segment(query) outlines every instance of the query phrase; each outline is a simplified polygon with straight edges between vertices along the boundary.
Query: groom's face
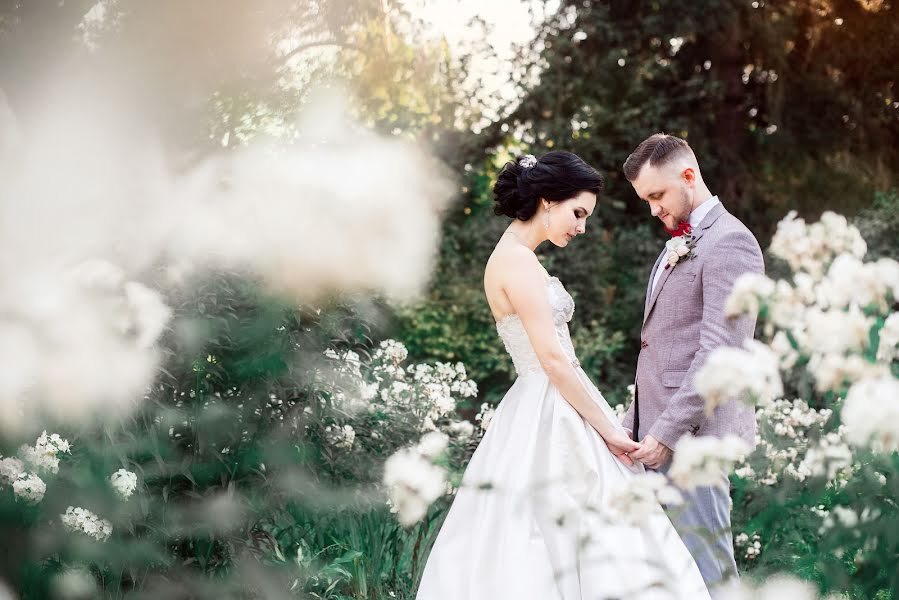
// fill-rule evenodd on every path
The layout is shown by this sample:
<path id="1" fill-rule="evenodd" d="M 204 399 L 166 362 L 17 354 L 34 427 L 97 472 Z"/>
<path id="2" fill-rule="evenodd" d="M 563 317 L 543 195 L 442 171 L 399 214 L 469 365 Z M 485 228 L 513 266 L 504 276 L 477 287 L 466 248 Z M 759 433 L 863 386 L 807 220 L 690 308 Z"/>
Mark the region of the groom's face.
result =
<path id="1" fill-rule="evenodd" d="M 638 176 L 632 183 L 636 193 L 648 205 L 651 215 L 661 220 L 668 229 L 675 229 L 679 223 L 688 221 L 691 210 L 691 201 L 693 190 L 690 184 L 692 179 L 685 175 L 681 165 L 676 163 L 654 167 L 647 163 L 641 169 Z"/>

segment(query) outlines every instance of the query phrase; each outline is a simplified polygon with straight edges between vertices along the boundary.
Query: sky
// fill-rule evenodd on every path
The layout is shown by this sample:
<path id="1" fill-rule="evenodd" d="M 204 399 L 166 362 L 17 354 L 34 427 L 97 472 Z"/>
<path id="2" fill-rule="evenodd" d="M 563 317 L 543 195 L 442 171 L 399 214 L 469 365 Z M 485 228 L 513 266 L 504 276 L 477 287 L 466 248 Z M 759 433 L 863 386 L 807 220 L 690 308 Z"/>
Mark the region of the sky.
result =
<path id="1" fill-rule="evenodd" d="M 447 0 L 402 0 L 403 4 L 413 17 L 421 20 L 426 26 L 426 31 L 435 39 L 445 37 L 453 54 L 457 56 L 477 44 L 485 42 L 492 47 L 498 60 L 487 56 L 475 55 L 471 64 L 473 79 L 483 82 L 478 91 L 479 98 L 495 98 L 498 107 L 512 105 L 517 98 L 515 86 L 509 84 L 513 61 L 515 45 L 529 44 L 536 36 L 536 28 L 543 16 L 558 10 L 559 0 L 545 2 L 534 0 Z M 477 17 L 487 24 L 488 32 L 485 38 L 480 27 L 471 27 L 471 20 Z M 533 22 L 535 15 L 539 22 Z"/>

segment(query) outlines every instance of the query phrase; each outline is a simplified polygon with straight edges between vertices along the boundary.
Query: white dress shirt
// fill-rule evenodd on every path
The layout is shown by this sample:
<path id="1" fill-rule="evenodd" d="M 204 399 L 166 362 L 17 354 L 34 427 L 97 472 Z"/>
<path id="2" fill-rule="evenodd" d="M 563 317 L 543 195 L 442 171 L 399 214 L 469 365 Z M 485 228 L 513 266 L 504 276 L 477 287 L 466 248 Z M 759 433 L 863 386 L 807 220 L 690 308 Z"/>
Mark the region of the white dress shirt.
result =
<path id="1" fill-rule="evenodd" d="M 702 221 L 705 217 L 720 201 L 717 196 L 712 196 L 711 198 L 693 210 L 689 216 L 688 221 L 691 227 L 695 229 Z M 667 246 L 662 252 L 662 262 L 660 262 L 655 274 L 650 294 L 651 298 L 659 279 L 660 279 L 666 263 L 664 258 L 667 254 Z"/>

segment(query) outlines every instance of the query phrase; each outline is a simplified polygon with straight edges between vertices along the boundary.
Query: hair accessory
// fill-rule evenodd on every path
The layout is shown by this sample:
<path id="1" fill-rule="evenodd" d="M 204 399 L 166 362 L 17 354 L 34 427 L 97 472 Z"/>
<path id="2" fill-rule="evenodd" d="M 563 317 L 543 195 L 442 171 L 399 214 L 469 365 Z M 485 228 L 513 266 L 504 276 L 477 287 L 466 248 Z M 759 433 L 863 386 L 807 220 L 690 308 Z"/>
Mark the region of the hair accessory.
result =
<path id="1" fill-rule="evenodd" d="M 538 162 L 536 157 L 532 154 L 528 154 L 521 157 L 518 161 L 518 163 L 521 167 L 526 169 L 534 167 Z"/>

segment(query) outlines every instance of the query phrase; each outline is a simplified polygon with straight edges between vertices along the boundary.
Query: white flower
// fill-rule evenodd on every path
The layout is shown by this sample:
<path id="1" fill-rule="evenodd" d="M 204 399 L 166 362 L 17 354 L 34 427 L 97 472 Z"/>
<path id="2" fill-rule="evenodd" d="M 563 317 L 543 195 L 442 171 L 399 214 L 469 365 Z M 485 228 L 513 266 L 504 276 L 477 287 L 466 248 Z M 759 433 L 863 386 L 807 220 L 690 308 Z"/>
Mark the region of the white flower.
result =
<path id="1" fill-rule="evenodd" d="M 617 486 L 608 496 L 607 507 L 612 514 L 613 520 L 621 520 L 634 525 L 639 525 L 646 522 L 647 518 L 660 510 L 660 504 L 671 505 L 678 505 L 683 503 L 683 498 L 679 490 L 669 484 L 665 476 L 655 472 L 648 471 L 634 477 L 627 478 L 623 485 Z"/>
<path id="2" fill-rule="evenodd" d="M 338 448 L 351 449 L 354 443 L 355 437 L 355 430 L 351 425 L 347 424 L 342 427 L 330 425 L 326 427 L 325 432 L 326 437 L 330 444 Z"/>
<path id="3" fill-rule="evenodd" d="M 891 259 L 882 259 L 876 262 L 863 263 L 858 257 L 845 253 L 836 257 L 830 267 L 826 276 L 817 287 L 816 296 L 821 305 L 833 308 L 844 308 L 853 305 L 864 308 L 869 306 L 885 311 L 888 306 L 888 296 L 899 280 L 899 263 Z"/>
<path id="4" fill-rule="evenodd" d="M 62 438 L 56 433 L 48 436 L 46 431 L 43 431 L 41 435 L 37 438 L 35 445 L 31 447 L 23 445 L 20 449 L 20 453 L 25 462 L 33 469 L 37 471 L 49 472 L 55 474 L 58 472 L 59 460 L 58 453 L 70 453 L 71 447 L 68 441 Z"/>
<path id="5" fill-rule="evenodd" d="M 483 431 L 487 430 L 494 415 L 495 411 L 488 403 L 481 403 L 480 412 L 476 415 L 475 420 L 480 423 L 480 426 Z"/>
<path id="6" fill-rule="evenodd" d="M 132 495 L 136 488 L 137 484 L 137 475 L 123 468 L 110 475 L 110 484 L 116 492 L 122 499 L 126 500 Z"/>
<path id="7" fill-rule="evenodd" d="M 871 444 L 874 449 L 885 452 L 893 452 L 899 450 L 899 380 L 889 375 L 884 375 L 875 379 L 864 379 L 853 384 L 849 390 L 841 414 L 842 421 L 846 428 L 847 438 L 852 445 L 863 446 Z"/>
<path id="8" fill-rule="evenodd" d="M 879 343 L 877 353 L 877 360 L 885 362 L 891 362 L 899 356 L 899 312 L 891 314 L 887 317 L 883 326 L 879 333 Z"/>
<path id="9" fill-rule="evenodd" d="M 136 334 L 136 343 L 139 348 L 151 348 L 164 330 L 172 315 L 172 311 L 164 302 L 161 295 L 157 292 L 140 283 L 134 282 L 129 282 L 124 285 L 124 291 L 131 313 L 134 330 Z"/>
<path id="10" fill-rule="evenodd" d="M 438 431 L 434 431 L 426 434 L 421 438 L 417 447 L 420 454 L 426 458 L 433 460 L 442 454 L 446 449 L 448 445 L 449 439 L 447 435 Z"/>
<path id="11" fill-rule="evenodd" d="M 813 354 L 808 365 L 808 370 L 816 381 L 816 389 L 821 392 L 830 391 L 840 391 L 846 382 L 853 382 L 865 378 L 875 378 L 887 372 L 883 365 L 872 364 L 857 354 L 846 356 L 839 354 Z"/>
<path id="12" fill-rule="evenodd" d="M 808 450 L 805 457 L 800 464 L 799 470 L 812 476 L 825 476 L 830 481 L 835 479 L 840 472 L 848 470 L 853 464 L 853 458 L 851 450 L 842 439 L 845 432 L 845 427 L 841 426 L 840 430 L 828 434 L 820 439 L 817 445 L 811 446 Z"/>
<path id="13" fill-rule="evenodd" d="M 826 516 L 818 532 L 822 534 L 833 528 L 837 525 L 841 526 L 845 529 L 854 529 L 859 522 L 859 515 L 853 509 L 841 506 L 834 506 L 830 513 Z"/>
<path id="14" fill-rule="evenodd" d="M 403 344 L 395 340 L 390 339 L 382 341 L 372 357 L 381 361 L 385 359 L 395 365 L 402 363 L 408 356 L 408 351 Z"/>
<path id="15" fill-rule="evenodd" d="M 799 358 L 799 354 L 796 350 L 786 334 L 782 331 L 778 331 L 772 339 L 769 345 L 773 352 L 778 356 L 780 368 L 784 370 L 790 369 L 795 365 Z"/>
<path id="16" fill-rule="evenodd" d="M 466 420 L 452 422 L 447 429 L 451 434 L 464 438 L 470 437 L 474 432 L 474 427 L 472 423 Z"/>
<path id="17" fill-rule="evenodd" d="M 771 253 L 785 260 L 793 271 L 804 271 L 817 280 L 822 276 L 826 265 L 837 255 L 847 253 L 860 259 L 864 257 L 867 247 L 857 228 L 849 225 L 845 218 L 832 212 L 824 212 L 819 222 L 807 226 L 803 219 L 796 219 L 797 211 L 791 211 L 778 225 L 770 246 Z"/>
<path id="18" fill-rule="evenodd" d="M 743 550 L 744 556 L 747 560 L 754 560 L 761 554 L 761 539 L 758 533 L 754 533 L 751 537 L 744 532 L 737 535 L 734 539 L 735 546 L 739 549 Z"/>
<path id="19" fill-rule="evenodd" d="M 747 272 L 738 277 L 725 303 L 725 314 L 729 317 L 734 317 L 742 315 L 750 315 L 757 316 L 762 304 L 767 303 L 769 299 L 775 292 L 775 283 L 769 278 L 762 274 Z"/>
<path id="20" fill-rule="evenodd" d="M 745 579 L 733 586 L 722 586 L 721 600 L 817 600 L 818 596 L 813 585 L 789 575 L 777 575 L 767 578 L 759 588 L 753 588 Z"/>
<path id="21" fill-rule="evenodd" d="M 22 473 L 19 477 L 13 484 L 13 489 L 16 497 L 22 499 L 26 502 L 32 504 L 39 503 L 43 498 L 46 490 L 46 486 L 42 479 L 33 473 Z"/>
<path id="22" fill-rule="evenodd" d="M 818 353 L 840 353 L 863 350 L 869 344 L 869 333 L 874 321 L 869 317 L 865 316 L 857 306 L 853 305 L 849 310 L 834 310 L 822 311 L 816 308 L 809 309 L 806 314 L 805 327 L 807 338 L 808 349 Z"/>
<path id="23" fill-rule="evenodd" d="M 22 460 L 14 457 L 9 457 L 0 459 L 0 480 L 11 486 L 23 473 L 25 469 L 25 466 Z"/>
<path id="24" fill-rule="evenodd" d="M 747 443 L 737 436 L 728 435 L 723 438 L 706 436 L 694 437 L 686 434 L 680 438 L 674 449 L 672 464 L 668 475 L 674 483 L 683 489 L 689 489 L 702 486 L 725 485 L 727 480 L 721 476 L 730 471 L 734 463 L 740 460 L 750 449 Z"/>
<path id="25" fill-rule="evenodd" d="M 728 347 L 720 347 L 712 352 L 701 369 L 696 373 L 695 382 L 696 390 L 706 399 L 706 413 L 711 414 L 717 406 L 734 399 L 765 401 L 779 396 L 783 390 L 778 368 L 778 357 L 766 345 L 754 340 L 747 340 L 743 349 Z"/>
<path id="26" fill-rule="evenodd" d="M 83 508 L 69 506 L 64 514 L 59 516 L 65 528 L 72 532 L 81 532 L 99 541 L 104 541 L 112 534 L 112 524 L 108 521 Z"/>
<path id="27" fill-rule="evenodd" d="M 401 449 L 386 461 L 383 481 L 388 490 L 392 509 L 397 512 L 399 521 L 405 526 L 411 525 L 423 518 L 432 502 L 442 496 L 446 489 L 446 470 L 433 464 L 414 449 Z"/>

